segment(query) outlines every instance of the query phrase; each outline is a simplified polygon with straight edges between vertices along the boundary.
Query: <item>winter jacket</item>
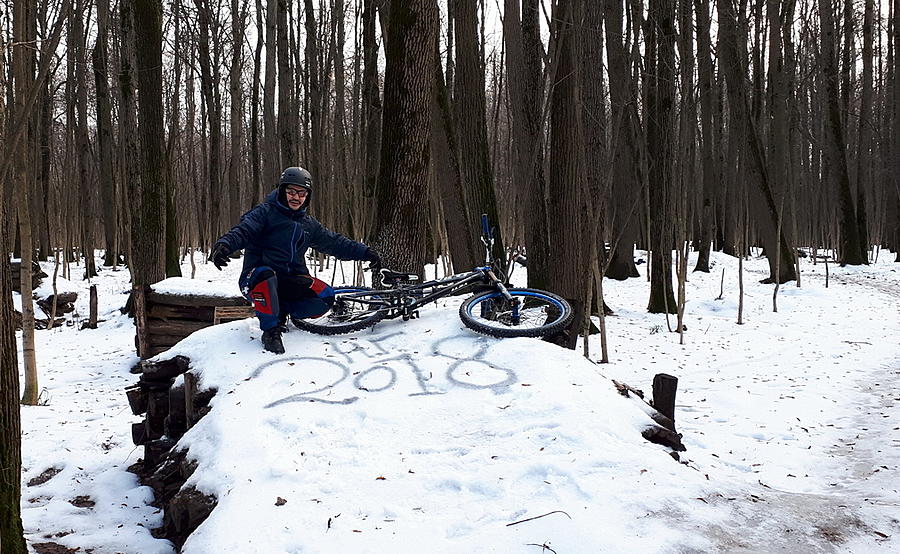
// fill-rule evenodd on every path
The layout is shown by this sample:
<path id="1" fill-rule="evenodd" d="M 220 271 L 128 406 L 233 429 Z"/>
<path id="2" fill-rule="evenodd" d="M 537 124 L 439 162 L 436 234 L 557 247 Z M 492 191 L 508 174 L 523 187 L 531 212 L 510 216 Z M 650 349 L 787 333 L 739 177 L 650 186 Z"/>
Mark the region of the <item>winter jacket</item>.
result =
<path id="1" fill-rule="evenodd" d="M 306 207 L 294 211 L 277 200 L 277 191 L 272 191 L 264 202 L 256 206 L 241 217 L 241 221 L 217 241 L 226 245 L 233 252 L 245 248 L 243 267 L 244 272 L 254 267 L 269 266 L 277 273 L 309 275 L 305 260 L 305 254 L 310 247 L 343 260 L 364 260 L 369 249 L 366 245 L 349 239 L 324 227 L 315 219 L 308 215 Z"/>

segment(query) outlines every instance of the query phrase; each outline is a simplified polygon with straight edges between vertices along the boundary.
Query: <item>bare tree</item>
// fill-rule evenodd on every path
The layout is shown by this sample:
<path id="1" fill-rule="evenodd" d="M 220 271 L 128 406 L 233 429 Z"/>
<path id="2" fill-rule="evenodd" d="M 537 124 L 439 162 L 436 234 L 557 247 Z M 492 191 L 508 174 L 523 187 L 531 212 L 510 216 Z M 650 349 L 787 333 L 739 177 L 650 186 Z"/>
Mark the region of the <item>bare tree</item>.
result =
<path id="1" fill-rule="evenodd" d="M 378 211 L 380 217 L 374 243 L 386 263 L 422 273 L 426 252 L 424 227 L 426 211 L 422 209 L 421 198 L 425 197 L 429 162 L 430 106 L 432 92 L 434 43 L 437 27 L 437 6 L 435 0 L 411 0 L 391 5 L 389 31 L 387 35 L 382 147 L 378 191 Z"/>

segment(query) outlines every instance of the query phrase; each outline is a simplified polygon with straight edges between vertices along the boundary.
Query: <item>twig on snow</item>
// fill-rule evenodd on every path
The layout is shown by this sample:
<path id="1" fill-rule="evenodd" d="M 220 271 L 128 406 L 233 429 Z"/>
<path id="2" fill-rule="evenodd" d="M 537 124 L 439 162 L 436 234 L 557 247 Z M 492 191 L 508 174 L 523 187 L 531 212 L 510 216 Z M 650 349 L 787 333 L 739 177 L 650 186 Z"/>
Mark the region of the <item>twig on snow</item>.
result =
<path id="1" fill-rule="evenodd" d="M 556 510 L 541 515 L 513 522 L 506 525 L 507 526 L 512 526 L 521 523 L 537 519 L 556 513 L 561 513 L 565 515 L 570 519 L 572 519 L 570 515 L 564 511 L 560 510 Z"/>
<path id="2" fill-rule="evenodd" d="M 545 543 L 545 544 L 530 543 L 526 543 L 526 545 L 532 546 L 536 546 L 542 548 L 542 551 L 547 550 L 548 550 L 554 554 L 557 554 L 555 550 Z"/>

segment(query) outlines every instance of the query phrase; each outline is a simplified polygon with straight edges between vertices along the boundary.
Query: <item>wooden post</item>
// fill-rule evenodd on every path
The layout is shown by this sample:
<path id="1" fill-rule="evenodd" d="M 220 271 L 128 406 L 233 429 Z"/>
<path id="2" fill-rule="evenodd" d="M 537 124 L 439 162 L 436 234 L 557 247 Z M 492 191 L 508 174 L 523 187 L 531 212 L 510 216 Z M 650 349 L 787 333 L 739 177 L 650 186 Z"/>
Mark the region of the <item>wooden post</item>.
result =
<path id="1" fill-rule="evenodd" d="M 669 418 L 674 424 L 675 401 L 678 378 L 667 374 L 658 374 L 654 376 L 652 387 L 653 397 L 653 407 L 662 414 Z"/>
<path id="2" fill-rule="evenodd" d="M 91 285 L 89 291 L 89 319 L 87 327 L 91 329 L 96 329 L 98 321 L 98 306 L 97 285 Z"/>
<path id="3" fill-rule="evenodd" d="M 150 357 L 150 349 L 148 337 L 147 322 L 147 313 L 146 306 L 145 291 L 142 286 L 137 285 L 132 287 L 132 296 L 134 304 L 134 313 L 136 330 L 137 346 L 137 353 L 140 358 L 144 359 Z"/>

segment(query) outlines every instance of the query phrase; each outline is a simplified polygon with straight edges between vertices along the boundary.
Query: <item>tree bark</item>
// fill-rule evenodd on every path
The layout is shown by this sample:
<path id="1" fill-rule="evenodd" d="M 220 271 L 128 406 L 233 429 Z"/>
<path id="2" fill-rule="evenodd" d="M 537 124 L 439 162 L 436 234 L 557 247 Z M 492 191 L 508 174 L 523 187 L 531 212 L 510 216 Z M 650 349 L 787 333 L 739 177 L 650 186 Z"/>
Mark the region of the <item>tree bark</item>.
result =
<path id="1" fill-rule="evenodd" d="M 574 350 L 584 315 L 586 280 L 591 273 L 586 263 L 584 223 L 582 219 L 583 193 L 581 183 L 584 165 L 583 152 L 584 141 L 583 127 L 578 108 L 581 98 L 579 87 L 577 50 L 578 38 L 574 22 L 576 16 L 581 14 L 581 0 L 560 0 L 554 24 L 551 49 L 558 58 L 558 65 L 551 93 L 550 122 L 550 192 L 548 206 L 548 218 L 552 223 L 547 230 L 552 248 L 549 266 L 551 290 L 568 300 L 573 308 L 575 316 L 573 326 L 565 340 L 565 346 Z"/>
<path id="2" fill-rule="evenodd" d="M 846 154 L 847 139 L 841 110 L 838 83 L 839 77 L 837 67 L 835 22 L 830 0 L 818 0 L 821 31 L 821 60 L 827 107 L 826 124 L 828 128 L 826 143 L 827 152 L 836 175 L 839 197 L 841 244 L 841 265 L 862 265 L 868 263 L 866 254 L 860 246 L 859 231 L 851 186 L 849 170 Z"/>
<path id="3" fill-rule="evenodd" d="M 456 50 L 455 69 L 456 73 L 453 85 L 453 110 L 460 166 L 469 218 L 466 224 L 472 244 L 479 244 L 481 214 L 486 213 L 492 226 L 497 225 L 494 235 L 494 255 L 500 262 L 500 267 L 505 267 L 505 251 L 490 160 L 487 134 L 484 63 L 480 56 L 480 39 L 477 32 L 476 2 L 460 1 L 454 3 L 454 25 Z"/>
<path id="4" fill-rule="evenodd" d="M 649 167 L 650 211 L 650 246 L 652 250 L 650 300 L 647 308 L 650 313 L 678 313 L 672 285 L 671 256 L 674 239 L 671 231 L 673 222 L 670 208 L 675 199 L 673 192 L 674 166 L 674 92 L 675 31 L 674 27 L 675 5 L 674 0 L 651 0 L 648 18 L 648 31 L 646 36 L 648 47 L 648 66 L 653 73 L 649 77 L 647 100 L 647 132 Z"/>
<path id="5" fill-rule="evenodd" d="M 391 5 L 389 31 L 387 37 L 382 146 L 378 190 L 379 226 L 373 243 L 389 266 L 422 274 L 426 257 L 425 230 L 425 212 L 420 201 L 426 197 L 429 161 L 430 109 L 435 51 L 433 47 L 437 31 L 437 6 L 434 0 L 411 0 Z"/>
<path id="6" fill-rule="evenodd" d="M 166 184 L 164 180 L 166 163 L 165 158 L 162 95 L 162 0 L 134 0 L 134 23 L 136 43 L 142 45 L 137 50 L 138 97 L 139 101 L 138 122 L 138 133 L 140 137 L 140 177 L 135 183 L 131 183 L 131 198 L 134 202 L 132 213 L 132 249 L 130 263 L 133 287 L 148 286 L 163 279 L 165 275 L 164 264 L 165 244 L 160 238 L 165 236 L 165 200 Z"/>

